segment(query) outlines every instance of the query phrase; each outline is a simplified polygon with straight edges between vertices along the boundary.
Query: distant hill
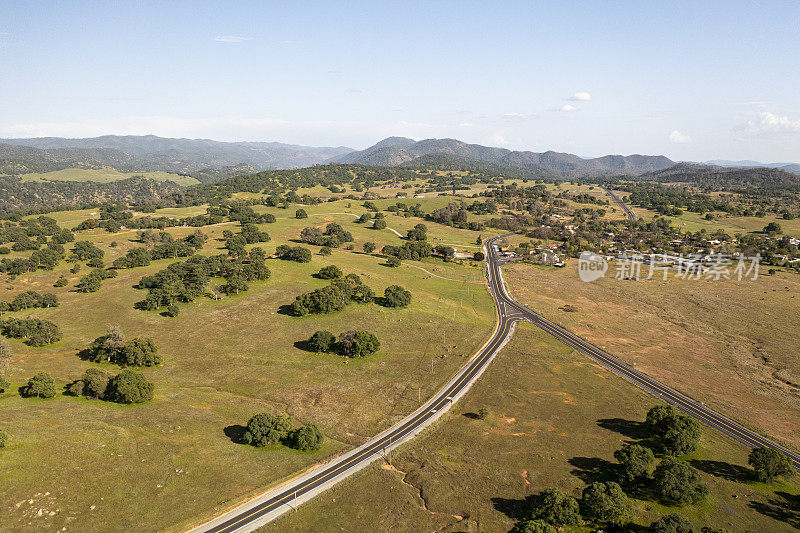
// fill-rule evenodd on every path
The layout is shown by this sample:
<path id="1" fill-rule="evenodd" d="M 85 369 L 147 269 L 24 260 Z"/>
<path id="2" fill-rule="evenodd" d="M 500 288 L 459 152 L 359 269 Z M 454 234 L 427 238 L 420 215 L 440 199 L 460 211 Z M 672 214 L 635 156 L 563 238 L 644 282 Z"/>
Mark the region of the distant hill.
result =
<path id="1" fill-rule="evenodd" d="M 472 163 L 478 162 L 489 163 L 495 167 L 511 171 L 567 177 L 575 176 L 620 175 L 634 175 L 670 167 L 675 163 L 664 156 L 633 155 L 629 156 L 613 155 L 596 158 L 585 159 L 575 155 L 550 151 L 542 153 L 526 151 L 515 151 L 467 143 L 454 139 L 427 139 L 416 142 L 411 139 L 399 137 L 390 137 L 364 150 L 352 152 L 331 158 L 328 162 L 334 162 L 386 166 L 418 165 L 422 158 L 434 154 L 444 154 L 451 156 L 450 161 L 455 161 L 459 158 Z"/>
<path id="2" fill-rule="evenodd" d="M 60 170 L 66 164 L 76 164 L 78 168 L 95 168 L 99 166 L 107 166 L 126 172 L 157 170 L 192 173 L 205 169 L 220 169 L 245 165 L 257 170 L 300 168 L 320 163 L 328 159 L 350 153 L 352 149 L 344 147 L 311 147 L 271 142 L 223 142 L 204 139 L 186 139 L 164 138 L 151 135 L 141 136 L 110 136 L 76 139 L 49 137 L 21 139 L 0 139 L 0 172 L 16 174 L 31 172 L 42 172 L 41 168 L 30 170 L 46 162 L 44 166 L 61 166 L 49 170 Z"/>
<path id="3" fill-rule="evenodd" d="M 757 167 L 776 168 L 788 172 L 800 175 L 800 164 L 796 163 L 761 163 L 757 161 L 747 160 L 734 161 L 726 160 L 714 160 L 710 161 L 707 161 L 706 164 L 730 168 L 748 168 Z"/>
<path id="4" fill-rule="evenodd" d="M 800 190 L 800 176 L 777 168 L 755 167 L 740 168 L 736 167 L 729 168 L 717 166 L 684 163 L 680 163 L 668 168 L 643 174 L 639 178 L 663 182 L 694 183 L 701 187 L 736 189 L 752 188 L 754 187 L 770 189 L 789 189 Z"/>

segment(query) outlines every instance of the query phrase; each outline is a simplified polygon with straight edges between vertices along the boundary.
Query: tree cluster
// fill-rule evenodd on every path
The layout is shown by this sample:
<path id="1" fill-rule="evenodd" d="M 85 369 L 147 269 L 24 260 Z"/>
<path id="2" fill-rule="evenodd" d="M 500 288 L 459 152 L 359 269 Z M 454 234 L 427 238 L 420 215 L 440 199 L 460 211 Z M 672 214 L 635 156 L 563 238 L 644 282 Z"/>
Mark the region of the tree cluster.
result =
<path id="1" fill-rule="evenodd" d="M 148 338 L 134 338 L 127 340 L 118 328 L 112 326 L 106 334 L 95 339 L 87 349 L 82 352 L 82 356 L 93 362 L 107 362 L 125 366 L 154 366 L 162 363 L 162 358 L 157 352 L 157 348 L 154 342 Z"/>
<path id="2" fill-rule="evenodd" d="M 297 246 L 293 247 L 283 244 L 285 245 L 279 245 L 276 249 L 275 255 L 280 259 L 292 261 L 300 263 L 307 263 L 311 261 L 312 257 L 311 251 L 305 247 Z"/>
<path id="3" fill-rule="evenodd" d="M 374 294 L 371 288 L 361 282 L 360 277 L 354 274 L 349 274 L 343 278 L 333 278 L 328 286 L 297 296 L 290 306 L 289 312 L 295 316 L 304 316 L 308 314 L 324 314 L 343 309 L 347 305 L 352 302 L 367 303 L 373 300 Z"/>
<path id="4" fill-rule="evenodd" d="M 57 307 L 59 304 L 58 298 L 53 293 L 45 293 L 41 294 L 35 291 L 29 290 L 15 296 L 11 302 L 0 301 L 0 314 L 9 311 L 15 311 L 26 310 L 32 308 L 46 308 Z"/>
<path id="5" fill-rule="evenodd" d="M 224 255 L 207 256 L 195 255 L 184 261 L 170 264 L 164 269 L 150 276 L 142 277 L 136 288 L 149 290 L 143 301 L 138 303 L 138 307 L 147 310 L 155 310 L 163 306 L 169 306 L 179 302 L 191 302 L 204 293 L 209 282 L 212 277 L 224 278 L 225 282 L 220 289 L 226 294 L 237 294 L 248 289 L 248 282 L 268 279 L 271 274 L 265 263 L 266 253 L 260 248 L 253 248 L 246 257 L 231 258 Z"/>
<path id="6" fill-rule="evenodd" d="M 124 369 L 118 375 L 113 376 L 99 369 L 89 367 L 80 379 L 76 380 L 67 386 L 67 393 L 76 396 L 82 396 L 125 404 L 142 403 L 152 400 L 154 391 L 154 384 L 148 380 L 144 374 L 128 369 Z"/>
<path id="7" fill-rule="evenodd" d="M 60 329 L 57 325 L 50 321 L 37 318 L 28 318 L 22 319 L 10 318 L 3 321 L 0 330 L 4 336 L 12 338 L 23 339 L 31 346 L 42 346 L 54 343 L 62 339 L 62 333 Z"/>
<path id="8" fill-rule="evenodd" d="M 296 428 L 291 418 L 285 415 L 275 415 L 268 413 L 260 413 L 253 416 L 248 422 L 242 439 L 244 443 L 257 447 L 263 447 L 275 444 L 282 444 L 303 451 L 314 451 L 320 449 L 324 436 L 314 423 L 310 423 Z"/>

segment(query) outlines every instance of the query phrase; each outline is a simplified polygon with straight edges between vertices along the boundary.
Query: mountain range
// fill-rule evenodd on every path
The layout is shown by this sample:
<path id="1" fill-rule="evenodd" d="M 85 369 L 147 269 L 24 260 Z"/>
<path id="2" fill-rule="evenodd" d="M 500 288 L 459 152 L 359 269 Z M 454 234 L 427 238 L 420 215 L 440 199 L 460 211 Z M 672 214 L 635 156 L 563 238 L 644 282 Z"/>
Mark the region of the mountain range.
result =
<path id="1" fill-rule="evenodd" d="M 121 136 L 109 135 L 100 137 L 71 139 L 55 137 L 0 139 L 0 163 L 6 163 L 0 167 L 0 172 L 19 174 L 40 170 L 29 170 L 24 161 L 16 173 L 7 160 L 20 159 L 34 162 L 38 159 L 55 163 L 60 161 L 68 165 L 82 162 L 90 166 L 109 166 L 121 171 L 131 172 L 156 170 L 191 173 L 205 168 L 218 169 L 229 167 L 247 166 L 255 170 L 264 170 L 307 167 L 354 150 L 346 147 L 312 147 L 270 142 L 223 142 L 204 139 L 183 139 L 158 137 L 153 135 L 139 136 Z"/>
<path id="2" fill-rule="evenodd" d="M 625 176 L 663 180 L 669 177 L 679 181 L 712 181 L 720 183 L 728 179 L 734 184 L 775 182 L 796 184 L 800 165 L 788 163 L 761 164 L 755 161 L 710 161 L 704 164 L 677 163 L 663 156 L 637 155 L 612 155 L 590 158 L 552 151 L 541 152 L 517 151 L 468 143 L 454 139 L 426 139 L 418 141 L 404 137 L 389 137 L 364 150 L 355 150 L 345 147 L 313 147 L 271 142 L 223 142 L 204 139 L 178 139 L 153 136 L 108 136 L 74 139 L 51 137 L 20 139 L 0 139 L 0 175 L 17 175 L 48 172 L 68 168 L 113 168 L 122 172 L 165 171 L 191 175 L 203 183 L 212 183 L 231 176 L 265 170 L 299 168 L 328 163 L 415 167 L 442 170 L 472 170 L 509 176 L 530 176 L 554 178 Z"/>
<path id="3" fill-rule="evenodd" d="M 435 161 L 448 161 L 452 164 L 460 162 L 467 165 L 473 165 L 479 162 L 490 164 L 497 168 L 558 176 L 635 175 L 664 169 L 674 165 L 673 161 L 663 156 L 629 155 L 611 155 L 595 158 L 582 158 L 572 154 L 549 151 L 541 153 L 526 151 L 516 151 L 467 143 L 454 139 L 427 139 L 419 141 L 402 137 L 389 137 L 366 149 L 333 156 L 328 162 L 387 166 L 417 166 L 420 160 Z"/>

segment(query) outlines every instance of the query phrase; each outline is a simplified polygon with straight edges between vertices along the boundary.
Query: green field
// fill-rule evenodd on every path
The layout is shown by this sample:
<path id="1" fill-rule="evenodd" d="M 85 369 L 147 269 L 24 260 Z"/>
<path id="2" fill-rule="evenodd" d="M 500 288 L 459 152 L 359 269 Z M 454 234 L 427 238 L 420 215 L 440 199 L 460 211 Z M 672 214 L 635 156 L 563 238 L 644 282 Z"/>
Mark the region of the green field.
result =
<path id="1" fill-rule="evenodd" d="M 380 462 L 262 529 L 263 533 L 285 531 L 443 531 L 448 532 L 507 531 L 515 524 L 515 511 L 528 497 L 552 486 L 577 497 L 586 483 L 612 476 L 613 451 L 622 446 L 656 400 L 530 325 L 521 324 L 512 339 L 465 398 L 434 427 L 393 453 L 392 465 Z M 789 531 L 798 523 L 790 507 L 799 490 L 795 483 L 762 484 L 746 478 L 747 450 L 712 430 L 704 427 L 700 448 L 686 459 L 701 470 L 702 480 L 710 486 L 710 497 L 706 502 L 681 508 L 667 507 L 649 500 L 633 500 L 635 522 L 643 526 L 665 514 L 678 511 L 692 521 L 697 532 L 703 524 L 726 528 L 730 531 Z M 486 420 L 476 420 L 471 415 L 486 406 L 490 414 Z M 563 531 L 593 531 L 597 528 L 575 527 Z"/>
<path id="2" fill-rule="evenodd" d="M 73 287 L 88 268 L 71 275 L 64 261 L 53 271 L 26 274 L 5 283 L 5 300 L 26 289 L 56 293 L 61 303 L 59 308 L 30 310 L 5 316 L 35 316 L 55 321 L 65 334 L 62 342 L 36 349 L 11 340 L 16 355 L 5 374 L 14 389 L 0 396 L 0 426 L 12 437 L 0 467 L 0 530 L 62 529 L 119 531 L 177 528 L 202 520 L 346 448 L 357 445 L 410 412 L 450 378 L 485 341 L 494 327 L 495 311 L 484 285 L 440 279 L 410 265 L 418 265 L 446 279 L 476 281 L 483 277 L 478 263 L 408 262 L 395 270 L 384 265 L 384 260 L 358 252 L 367 239 L 380 246 L 403 242 L 390 230 L 373 230 L 354 223 L 355 217 L 333 213 L 365 211 L 358 204 L 341 201 L 308 208 L 310 219 L 293 219 L 294 209 L 258 208 L 275 214 L 278 222 L 261 226 L 273 239 L 261 245 L 271 254 L 277 245 L 296 239 L 303 226 L 337 221 L 354 234 L 356 250 L 338 249 L 328 259 L 316 254 L 308 265 L 270 259 L 271 279 L 252 283 L 249 291 L 217 301 L 203 298 L 182 306 L 176 319 L 132 308 L 145 294 L 133 287 L 141 277 L 163 268 L 173 260 L 159 260 L 149 266 L 120 271 L 119 277 L 104 281 L 99 293 L 75 293 Z M 84 362 L 76 354 L 110 325 L 119 325 L 127 335 L 153 337 L 165 364 L 144 371 L 156 386 L 155 400 L 145 405 L 127 406 L 59 395 L 53 400 L 22 399 L 15 390 L 37 371 L 49 371 L 61 387 L 92 365 L 116 373 L 117 367 Z M 414 299 L 408 309 L 394 310 L 371 304 L 351 304 L 346 310 L 328 315 L 294 318 L 278 312 L 298 294 L 326 284 L 311 275 L 329 263 L 358 275 L 380 295 L 387 285 L 398 283 L 411 291 Z M 224 428 L 244 424 L 252 414 L 265 410 L 290 414 L 299 423 L 316 422 L 328 437 L 322 451 L 305 453 L 286 448 L 258 449 L 233 443 Z M 294 346 L 320 328 L 338 332 L 366 327 L 381 339 L 381 351 L 367 358 L 345 361 L 341 356 L 312 354 Z M 78 240 L 92 240 L 105 251 L 107 264 L 133 246 L 136 231 L 80 231 Z M 474 242 L 477 233 L 430 224 L 431 239 L 456 243 Z M 200 253 L 222 253 L 221 232 L 239 225 L 227 223 L 201 229 L 213 237 Z M 389 226 L 403 232 L 420 221 L 388 214 Z M 56 213 L 61 221 L 83 220 L 87 213 Z M 62 273 L 71 281 L 66 288 L 51 287 Z M 181 227 L 167 230 L 178 238 L 195 230 Z M 174 217 L 195 213 L 197 209 L 171 210 Z"/>
<path id="3" fill-rule="evenodd" d="M 69 168 L 45 173 L 33 173 L 21 175 L 22 182 L 65 181 L 88 181 L 100 183 L 108 183 L 138 176 L 143 176 L 158 181 L 171 181 L 182 186 L 196 185 L 200 182 L 193 177 L 160 171 L 138 172 L 124 173 L 111 168 L 94 169 Z"/>

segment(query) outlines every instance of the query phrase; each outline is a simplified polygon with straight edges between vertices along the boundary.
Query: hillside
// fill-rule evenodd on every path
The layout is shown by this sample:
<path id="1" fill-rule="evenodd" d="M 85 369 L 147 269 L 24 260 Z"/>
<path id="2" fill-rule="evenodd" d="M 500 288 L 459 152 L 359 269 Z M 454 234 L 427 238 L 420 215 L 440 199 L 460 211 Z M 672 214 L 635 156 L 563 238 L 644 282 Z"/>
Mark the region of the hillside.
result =
<path id="1" fill-rule="evenodd" d="M 668 168 L 675 163 L 663 156 L 653 156 L 635 155 L 628 156 L 610 155 L 597 158 L 585 159 L 575 155 L 550 151 L 539 153 L 527 151 L 515 151 L 467 143 L 454 139 L 427 139 L 416 142 L 410 139 L 393 137 L 386 139 L 366 149 L 331 158 L 331 162 L 351 163 L 384 166 L 397 166 L 408 165 L 422 157 L 434 154 L 444 154 L 468 160 L 490 163 L 504 169 L 540 174 L 554 174 L 566 177 L 577 176 L 591 176 L 614 174 L 634 175 Z"/>
<path id="2" fill-rule="evenodd" d="M 52 137 L 21 139 L 0 139 L 0 172 L 16 174 L 54 170 L 75 166 L 79 168 L 94 168 L 108 166 L 124 172 L 159 170 L 171 172 L 194 172 L 207 168 L 218 169 L 240 165 L 248 165 L 257 170 L 296 168 L 314 165 L 330 158 L 346 154 L 353 150 L 345 147 L 310 147 L 272 142 L 223 142 L 204 139 L 186 139 L 164 138 L 151 135 L 141 136 L 120 136 L 111 135 L 93 138 L 71 139 Z M 36 159 L 41 159 L 61 168 L 29 168 L 38 164 Z"/>

